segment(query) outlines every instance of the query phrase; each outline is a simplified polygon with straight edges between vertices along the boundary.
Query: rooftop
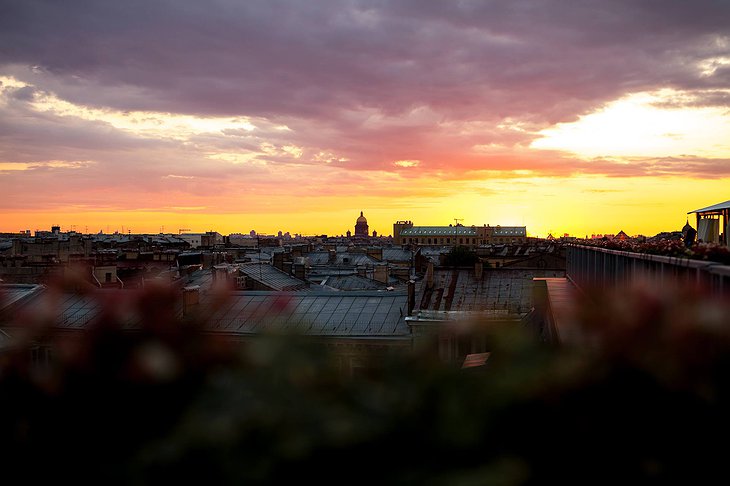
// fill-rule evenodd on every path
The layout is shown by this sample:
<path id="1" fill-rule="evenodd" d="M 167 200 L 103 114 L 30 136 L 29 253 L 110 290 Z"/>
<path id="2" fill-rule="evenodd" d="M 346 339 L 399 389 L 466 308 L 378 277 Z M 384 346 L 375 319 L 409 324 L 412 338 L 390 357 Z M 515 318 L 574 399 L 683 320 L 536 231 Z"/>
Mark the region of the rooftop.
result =
<path id="1" fill-rule="evenodd" d="M 498 227 L 494 227 L 493 236 L 526 236 L 526 227 L 522 226 L 521 227 L 505 226 Z"/>
<path id="2" fill-rule="evenodd" d="M 305 282 L 286 273 L 267 263 L 246 263 L 238 265 L 240 272 L 250 278 L 263 284 L 272 289 L 278 291 L 303 289 L 307 287 Z"/>
<path id="3" fill-rule="evenodd" d="M 330 275 L 326 277 L 321 285 L 325 285 L 337 289 L 346 291 L 361 290 L 385 290 L 388 285 L 365 277 L 353 274 L 348 275 Z"/>
<path id="4" fill-rule="evenodd" d="M 416 310 L 475 312 L 506 310 L 514 314 L 528 313 L 533 304 L 533 277 L 564 277 L 564 271 L 550 270 L 484 269 L 481 278 L 477 278 L 473 269 L 435 269 L 432 290 L 427 289 L 425 280 L 421 281 L 416 297 Z"/>
<path id="5" fill-rule="evenodd" d="M 310 265 L 346 265 L 350 266 L 369 265 L 374 265 L 380 263 L 380 261 L 367 254 L 359 252 L 343 252 L 337 251 L 334 261 L 330 261 L 329 252 L 323 252 L 313 252 L 306 255 L 306 259 Z"/>
<path id="6" fill-rule="evenodd" d="M 42 291 L 44 287 L 42 285 L 30 284 L 0 284 L 0 311 L 12 308 L 25 302 Z"/>
<path id="7" fill-rule="evenodd" d="M 475 227 L 463 226 L 412 226 L 414 227 L 403 229 L 399 235 L 403 236 L 477 236 L 477 232 Z"/>
<path id="8" fill-rule="evenodd" d="M 730 200 L 710 206 L 688 212 L 687 214 L 704 212 L 719 211 L 727 209 L 730 209 Z"/>
<path id="9" fill-rule="evenodd" d="M 358 337 L 405 337 L 410 333 L 404 319 L 408 299 L 405 292 L 356 291 L 350 292 L 314 292 L 303 293 L 295 292 L 277 293 L 248 291 L 233 293 L 225 303 L 217 307 L 212 298 L 201 297 L 200 314 L 210 316 L 207 320 L 209 330 L 241 334 L 253 334 L 273 329 L 310 335 Z"/>

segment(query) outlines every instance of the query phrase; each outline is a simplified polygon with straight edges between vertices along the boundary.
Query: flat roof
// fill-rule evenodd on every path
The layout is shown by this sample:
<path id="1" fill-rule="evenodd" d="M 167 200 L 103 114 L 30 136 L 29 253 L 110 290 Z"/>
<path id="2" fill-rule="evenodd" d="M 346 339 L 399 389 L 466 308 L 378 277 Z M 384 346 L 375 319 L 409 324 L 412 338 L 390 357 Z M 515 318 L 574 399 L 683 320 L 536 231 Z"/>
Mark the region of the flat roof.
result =
<path id="1" fill-rule="evenodd" d="M 726 209 L 730 209 L 730 200 L 710 206 L 688 212 L 687 214 L 696 213 L 715 211 L 718 211 Z"/>

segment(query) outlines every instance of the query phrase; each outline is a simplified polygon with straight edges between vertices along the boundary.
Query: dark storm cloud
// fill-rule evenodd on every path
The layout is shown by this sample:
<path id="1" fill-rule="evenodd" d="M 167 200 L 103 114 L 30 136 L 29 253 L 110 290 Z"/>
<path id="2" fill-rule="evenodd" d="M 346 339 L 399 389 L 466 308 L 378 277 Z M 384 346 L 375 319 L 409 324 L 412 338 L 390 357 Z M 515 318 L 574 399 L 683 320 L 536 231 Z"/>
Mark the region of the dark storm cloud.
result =
<path id="1" fill-rule="evenodd" d="M 9 162 L 60 160 L 97 162 L 94 177 L 104 179 L 107 167 L 126 166 L 129 182 L 145 173 L 144 184 L 156 184 L 168 174 L 244 177 L 255 168 L 210 163 L 206 156 L 219 152 L 251 154 L 252 159 L 276 165 L 322 165 L 357 170 L 389 170 L 408 176 L 408 169 L 393 165 L 397 160 L 417 160 L 420 173 L 432 171 L 445 178 L 468 177 L 480 170 L 508 171 L 531 170 L 541 174 L 603 173 L 613 175 L 706 174 L 726 163 L 705 159 L 636 160 L 628 164 L 609 160 L 582 162 L 566 156 L 526 150 L 538 130 L 558 122 L 569 121 L 627 93 L 669 87 L 693 93 L 691 97 L 667 102 L 673 106 L 727 106 L 728 66 L 717 60 L 730 56 L 730 2 L 720 1 L 442 1 L 198 1 L 5 0 L 0 3 L 0 72 L 31 85 L 7 92 L 8 104 L 0 108 L 0 156 Z M 254 133 L 236 129 L 192 135 L 187 141 L 155 140 L 120 130 L 102 122 L 31 111 L 25 105 L 40 93 L 53 93 L 61 99 L 83 106 L 215 116 L 259 117 Z M 288 145 L 302 151 L 298 158 L 285 150 Z M 276 131 L 277 124 L 286 125 L 290 130 Z M 702 63 L 711 65 L 711 72 L 703 72 Z"/>
<path id="2" fill-rule="evenodd" d="M 436 2 L 412 1 L 378 2 L 220 1 L 214 2 L 150 1 L 16 1 L 3 2 L 0 19 L 0 62 L 36 66 L 39 78 L 54 78 L 56 93 L 74 102 L 126 109 L 156 110 L 214 115 L 244 114 L 265 116 L 334 117 L 344 108 L 373 107 L 394 115 L 424 104 L 453 117 L 467 117 L 489 112 L 505 116 L 524 114 L 548 122 L 567 119 L 603 100 L 612 99 L 626 91 L 670 85 L 682 88 L 713 87 L 714 77 L 699 77 L 694 61 L 729 51 L 717 38 L 728 34 L 729 2 L 618 1 L 568 2 Z M 568 110 L 562 108 L 566 99 L 574 101 Z"/>

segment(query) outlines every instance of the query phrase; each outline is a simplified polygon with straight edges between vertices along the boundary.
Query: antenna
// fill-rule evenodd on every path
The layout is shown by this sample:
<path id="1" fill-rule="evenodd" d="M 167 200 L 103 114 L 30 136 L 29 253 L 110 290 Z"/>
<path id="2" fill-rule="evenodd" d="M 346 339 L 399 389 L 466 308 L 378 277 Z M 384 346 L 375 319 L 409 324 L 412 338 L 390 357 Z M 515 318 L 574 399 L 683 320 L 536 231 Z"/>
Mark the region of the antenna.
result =
<path id="1" fill-rule="evenodd" d="M 455 223 L 454 230 L 455 228 L 454 247 L 455 249 L 457 246 L 457 241 L 458 231 L 459 221 L 463 221 L 463 218 L 454 218 Z"/>

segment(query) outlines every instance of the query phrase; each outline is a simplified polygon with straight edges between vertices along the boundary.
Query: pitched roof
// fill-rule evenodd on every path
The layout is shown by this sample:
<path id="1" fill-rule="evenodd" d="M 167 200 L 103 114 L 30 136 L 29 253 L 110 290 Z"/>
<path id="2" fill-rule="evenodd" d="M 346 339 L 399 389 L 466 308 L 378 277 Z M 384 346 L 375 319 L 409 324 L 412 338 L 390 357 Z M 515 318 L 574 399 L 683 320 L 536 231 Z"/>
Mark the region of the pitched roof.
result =
<path id="1" fill-rule="evenodd" d="M 499 226 L 494 228 L 493 235 L 496 236 L 526 236 L 526 226 Z"/>
<path id="2" fill-rule="evenodd" d="M 387 286 L 386 284 L 358 275 L 349 274 L 351 275 L 329 275 L 325 281 L 325 285 L 338 289 L 347 291 L 358 290 L 384 290 Z"/>
<path id="3" fill-rule="evenodd" d="M 240 334 L 254 334 L 271 329 L 320 336 L 370 337 L 406 337 L 410 334 L 404 318 L 406 313 L 407 297 L 405 292 L 358 291 L 348 292 L 294 292 L 276 293 L 248 291 L 232 293 L 224 305 L 214 307 L 213 301 L 206 298 L 201 302 L 200 314 L 209 316 L 207 322 L 209 330 Z"/>
<path id="4" fill-rule="evenodd" d="M 224 334 L 250 335 L 271 330 L 302 333 L 306 335 L 355 338 L 385 338 L 410 339 L 409 329 L 405 322 L 407 295 L 404 291 L 300 292 L 279 292 L 257 291 L 232 292 L 227 298 L 221 300 L 220 295 L 202 291 L 197 309 L 207 330 Z M 38 297 L 53 310 L 50 317 L 55 328 L 76 331 L 86 330 L 111 305 L 126 310 L 116 315 L 124 329 L 138 329 L 144 317 L 135 306 L 120 305 L 135 297 L 136 291 L 122 291 L 114 289 L 96 291 L 82 295 L 71 293 L 56 295 L 47 293 Z M 39 308 L 29 303 L 24 306 L 33 312 Z"/>
<path id="5" fill-rule="evenodd" d="M 238 266 L 239 270 L 248 277 L 265 285 L 274 290 L 294 290 L 307 288 L 305 282 L 286 273 L 269 264 L 261 263 L 245 263 Z"/>
<path id="6" fill-rule="evenodd" d="M 2 284 L 0 287 L 0 311 L 6 310 L 10 311 L 17 306 L 31 299 L 36 295 L 43 291 L 44 286 L 35 284 Z"/>

